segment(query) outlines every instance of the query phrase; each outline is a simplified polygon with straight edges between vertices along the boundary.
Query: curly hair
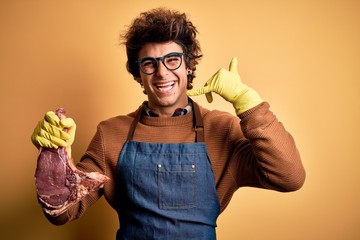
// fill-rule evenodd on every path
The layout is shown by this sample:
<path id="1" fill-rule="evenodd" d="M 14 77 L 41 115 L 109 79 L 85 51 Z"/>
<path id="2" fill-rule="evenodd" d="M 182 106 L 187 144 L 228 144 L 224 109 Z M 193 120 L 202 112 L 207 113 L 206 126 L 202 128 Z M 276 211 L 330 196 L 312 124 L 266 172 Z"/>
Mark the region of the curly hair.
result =
<path id="1" fill-rule="evenodd" d="M 128 71 L 132 74 L 134 78 L 139 78 L 140 74 L 138 65 L 136 62 L 138 58 L 138 54 L 142 47 L 147 43 L 159 43 L 171 41 L 175 42 L 181 46 L 183 50 L 186 66 L 191 72 L 188 76 L 188 89 L 192 89 L 192 82 L 195 77 L 196 66 L 202 55 L 200 45 L 196 37 L 198 32 L 194 25 L 188 19 L 185 13 L 178 13 L 180 12 L 162 8 L 158 8 L 142 13 L 134 20 L 125 33 L 126 34 L 121 35 L 122 43 L 126 46 L 127 58 L 128 58 L 126 66 Z"/>

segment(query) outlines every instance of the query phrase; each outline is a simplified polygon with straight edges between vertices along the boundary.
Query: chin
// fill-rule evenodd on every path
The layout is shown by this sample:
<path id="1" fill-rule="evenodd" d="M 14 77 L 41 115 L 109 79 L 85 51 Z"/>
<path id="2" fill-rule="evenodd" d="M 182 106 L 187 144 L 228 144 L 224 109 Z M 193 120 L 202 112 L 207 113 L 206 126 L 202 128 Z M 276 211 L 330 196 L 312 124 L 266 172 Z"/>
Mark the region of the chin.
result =
<path id="1" fill-rule="evenodd" d="M 180 102 L 178 97 L 177 99 L 174 95 L 170 96 L 163 96 L 161 97 L 157 96 L 153 99 L 150 99 L 149 97 L 149 102 L 151 105 L 151 103 L 158 106 L 165 107 L 169 107 L 175 105 L 179 102 Z"/>

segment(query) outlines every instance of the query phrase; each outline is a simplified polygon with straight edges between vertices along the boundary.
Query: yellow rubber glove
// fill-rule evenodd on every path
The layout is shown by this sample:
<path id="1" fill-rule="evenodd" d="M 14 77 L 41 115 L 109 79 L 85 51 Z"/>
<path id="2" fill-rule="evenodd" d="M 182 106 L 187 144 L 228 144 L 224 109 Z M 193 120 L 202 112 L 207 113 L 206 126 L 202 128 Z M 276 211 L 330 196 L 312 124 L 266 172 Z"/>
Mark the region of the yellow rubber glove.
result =
<path id="1" fill-rule="evenodd" d="M 195 90 L 191 90 L 187 92 L 187 96 L 196 96 L 204 93 L 209 103 L 213 102 L 212 91 L 218 94 L 228 101 L 232 103 L 235 109 L 236 114 L 239 115 L 244 112 L 258 105 L 263 101 L 256 91 L 246 85 L 242 82 L 238 73 L 237 68 L 238 63 L 237 58 L 234 57 L 230 63 L 229 70 L 223 69 L 218 70 L 206 83 L 203 87 Z"/>
<path id="2" fill-rule="evenodd" d="M 66 147 L 68 157 L 71 157 L 71 146 L 74 141 L 75 137 L 76 125 L 72 118 L 65 118 L 60 120 L 58 116 L 54 112 L 50 111 L 45 114 L 44 119 L 40 121 L 34 130 L 31 139 L 33 144 L 37 147 L 45 147 L 58 149 L 56 148 L 61 147 Z"/>

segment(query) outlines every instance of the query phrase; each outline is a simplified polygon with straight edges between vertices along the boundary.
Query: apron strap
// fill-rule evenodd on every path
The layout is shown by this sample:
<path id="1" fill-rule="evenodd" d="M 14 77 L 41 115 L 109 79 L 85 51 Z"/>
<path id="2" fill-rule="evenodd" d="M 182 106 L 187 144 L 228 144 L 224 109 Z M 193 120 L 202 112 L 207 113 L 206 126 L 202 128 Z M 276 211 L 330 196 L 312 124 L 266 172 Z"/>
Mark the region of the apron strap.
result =
<path id="1" fill-rule="evenodd" d="M 201 114 L 200 109 L 197 103 L 193 102 L 194 112 L 194 128 L 196 135 L 195 142 L 205 142 L 204 131 L 204 127 L 203 120 Z"/>
<path id="2" fill-rule="evenodd" d="M 189 99 L 193 104 L 193 116 L 194 122 L 193 124 L 196 135 L 195 142 L 204 142 L 204 127 L 202 118 L 200 110 L 198 104 Z M 133 139 L 134 134 L 137 123 L 139 122 L 142 114 L 143 105 L 147 103 L 145 102 L 137 109 L 135 117 L 131 125 L 129 130 L 127 139 L 128 141 Z"/>
<path id="3" fill-rule="evenodd" d="M 137 123 L 139 122 L 142 114 L 143 105 L 146 103 L 144 102 L 138 109 L 135 116 L 134 120 L 133 120 L 129 130 L 127 139 L 128 141 L 133 139 L 133 137 Z"/>

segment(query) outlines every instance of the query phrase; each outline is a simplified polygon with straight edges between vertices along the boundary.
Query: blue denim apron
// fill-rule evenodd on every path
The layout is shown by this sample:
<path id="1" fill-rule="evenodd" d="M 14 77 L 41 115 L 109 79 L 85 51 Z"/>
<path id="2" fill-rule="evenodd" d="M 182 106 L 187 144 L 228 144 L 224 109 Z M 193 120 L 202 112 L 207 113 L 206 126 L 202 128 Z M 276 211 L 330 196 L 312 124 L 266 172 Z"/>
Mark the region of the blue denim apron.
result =
<path id="1" fill-rule="evenodd" d="M 117 189 L 116 202 L 120 223 L 120 228 L 117 233 L 117 240 L 153 239 L 188 240 L 192 239 L 201 240 L 211 240 L 216 239 L 216 221 L 220 211 L 220 206 L 215 186 L 215 180 L 213 171 L 204 141 L 204 130 L 199 107 L 194 102 L 194 128 L 196 132 L 196 143 L 157 143 L 137 142 L 133 140 L 134 131 L 142 113 L 140 108 L 130 128 L 127 142 L 125 143 L 118 160 L 117 171 Z"/>

